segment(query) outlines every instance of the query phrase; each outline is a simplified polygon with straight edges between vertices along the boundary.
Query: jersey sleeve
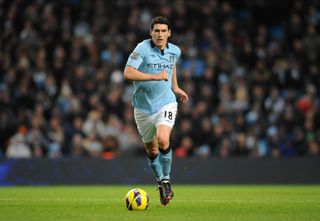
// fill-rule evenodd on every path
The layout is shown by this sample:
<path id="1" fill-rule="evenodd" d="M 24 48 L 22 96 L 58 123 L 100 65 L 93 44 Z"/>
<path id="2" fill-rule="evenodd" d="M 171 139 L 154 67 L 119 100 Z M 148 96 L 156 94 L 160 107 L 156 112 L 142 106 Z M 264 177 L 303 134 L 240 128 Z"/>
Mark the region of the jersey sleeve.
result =
<path id="1" fill-rule="evenodd" d="M 181 54 L 181 51 L 179 47 L 177 47 L 177 58 L 178 60 Z"/>
<path id="2" fill-rule="evenodd" d="M 134 50 L 130 55 L 127 61 L 127 66 L 131 66 L 137 69 L 138 69 L 143 61 L 143 60 L 145 56 L 145 51 L 144 47 L 142 43 L 139 43 Z"/>
<path id="3" fill-rule="evenodd" d="M 177 60 L 178 61 L 181 54 L 181 51 L 179 47 L 177 46 L 175 46 L 174 49 L 174 51 L 176 59 L 175 60 L 177 64 Z"/>

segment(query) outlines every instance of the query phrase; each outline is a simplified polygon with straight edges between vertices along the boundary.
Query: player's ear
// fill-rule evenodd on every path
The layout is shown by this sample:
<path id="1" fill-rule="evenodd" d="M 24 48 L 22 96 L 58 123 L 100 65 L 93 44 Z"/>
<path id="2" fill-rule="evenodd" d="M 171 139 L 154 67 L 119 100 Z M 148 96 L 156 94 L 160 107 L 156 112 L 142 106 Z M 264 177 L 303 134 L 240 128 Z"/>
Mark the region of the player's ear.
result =
<path id="1" fill-rule="evenodd" d="M 171 29 L 169 29 L 168 32 L 168 37 L 172 36 L 171 35 Z"/>

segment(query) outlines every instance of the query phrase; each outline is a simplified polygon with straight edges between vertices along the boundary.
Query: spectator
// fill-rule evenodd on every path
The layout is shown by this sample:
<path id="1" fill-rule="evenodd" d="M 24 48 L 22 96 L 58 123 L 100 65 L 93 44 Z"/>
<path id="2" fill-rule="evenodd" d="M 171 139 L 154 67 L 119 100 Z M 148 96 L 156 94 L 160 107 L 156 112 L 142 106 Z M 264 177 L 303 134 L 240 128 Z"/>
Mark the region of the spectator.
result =
<path id="1" fill-rule="evenodd" d="M 25 140 L 26 127 L 19 127 L 19 131 L 13 136 L 10 139 L 8 147 L 6 153 L 6 157 L 11 158 L 31 158 L 32 156 L 32 152 L 30 147 L 28 146 L 26 141 Z"/>

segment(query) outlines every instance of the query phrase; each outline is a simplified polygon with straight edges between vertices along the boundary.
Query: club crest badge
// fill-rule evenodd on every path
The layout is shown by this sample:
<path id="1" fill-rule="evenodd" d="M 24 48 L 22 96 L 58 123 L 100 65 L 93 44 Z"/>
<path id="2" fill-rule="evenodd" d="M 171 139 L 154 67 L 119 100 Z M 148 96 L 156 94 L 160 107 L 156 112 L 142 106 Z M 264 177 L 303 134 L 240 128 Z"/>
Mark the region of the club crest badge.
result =
<path id="1" fill-rule="evenodd" d="M 138 59 L 139 55 L 140 54 L 136 52 L 132 52 L 130 56 L 131 59 L 136 60 Z"/>

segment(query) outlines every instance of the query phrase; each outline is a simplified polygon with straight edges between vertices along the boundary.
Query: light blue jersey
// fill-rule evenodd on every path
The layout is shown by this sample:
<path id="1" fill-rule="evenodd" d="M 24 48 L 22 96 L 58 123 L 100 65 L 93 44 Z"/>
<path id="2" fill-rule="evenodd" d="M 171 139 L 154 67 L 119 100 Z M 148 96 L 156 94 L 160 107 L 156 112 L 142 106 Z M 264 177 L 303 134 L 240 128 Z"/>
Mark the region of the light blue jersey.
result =
<path id="1" fill-rule="evenodd" d="M 168 81 L 133 81 L 134 87 L 132 105 L 140 111 L 148 114 L 152 114 L 157 112 L 164 106 L 168 104 L 176 101 L 176 97 L 171 88 L 172 84 L 172 76 L 175 64 L 180 56 L 181 52 L 178 46 L 168 43 L 166 48 L 162 51 L 154 45 L 151 39 L 147 39 L 138 44 L 137 46 L 128 58 L 127 65 L 131 66 L 144 73 L 153 74 L 158 74 L 164 69 L 166 69 L 168 76 Z"/>

